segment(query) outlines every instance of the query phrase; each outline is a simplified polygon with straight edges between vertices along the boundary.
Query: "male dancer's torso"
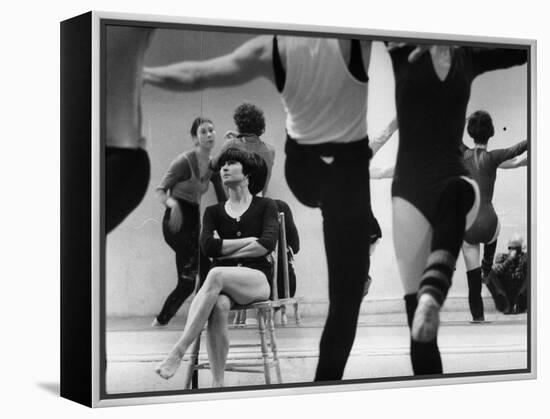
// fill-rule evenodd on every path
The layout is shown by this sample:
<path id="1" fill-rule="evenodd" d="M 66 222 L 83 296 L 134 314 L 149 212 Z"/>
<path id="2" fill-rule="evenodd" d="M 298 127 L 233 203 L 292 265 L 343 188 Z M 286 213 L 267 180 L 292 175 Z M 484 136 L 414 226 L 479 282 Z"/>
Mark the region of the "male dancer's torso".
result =
<path id="1" fill-rule="evenodd" d="M 149 44 L 154 29 L 149 28 L 114 26 L 108 26 L 106 30 L 106 124 L 106 147 L 133 148 L 142 147 L 141 118 L 141 96 L 142 74 L 145 52 Z"/>

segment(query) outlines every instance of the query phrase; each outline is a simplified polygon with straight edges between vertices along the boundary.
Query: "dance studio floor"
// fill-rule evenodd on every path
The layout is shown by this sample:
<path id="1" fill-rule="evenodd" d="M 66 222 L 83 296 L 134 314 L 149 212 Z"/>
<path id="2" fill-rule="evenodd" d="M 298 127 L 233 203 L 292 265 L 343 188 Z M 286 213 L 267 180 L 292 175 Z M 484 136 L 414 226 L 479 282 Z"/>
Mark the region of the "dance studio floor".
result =
<path id="1" fill-rule="evenodd" d="M 486 313 L 487 323 L 473 324 L 468 321 L 468 313 L 443 313 L 439 339 L 445 373 L 452 373 L 523 369 L 527 367 L 527 318 L 525 314 L 505 316 L 499 313 Z M 107 324 L 107 350 L 108 356 L 107 393 L 128 393 L 182 389 L 183 375 L 186 361 L 171 380 L 164 380 L 155 374 L 154 369 L 181 335 L 184 319 L 177 318 L 165 329 L 151 329 L 151 317 L 134 317 L 130 318 L 109 318 Z M 356 339 L 343 379 L 397 377 L 411 376 L 412 372 L 408 355 L 409 335 L 403 314 L 361 315 Z M 291 320 L 286 328 L 278 327 L 276 331 L 284 383 L 298 383 L 311 381 L 314 375 L 318 352 L 318 344 L 322 330 L 323 318 L 306 318 L 301 327 L 296 327 Z M 226 386 L 263 385 L 264 380 L 263 374 L 235 373 L 227 372 L 226 377 Z M 253 326 L 230 329 L 230 341 L 241 343 L 253 343 L 258 341 L 257 328 Z M 230 358 L 249 359 L 259 357 L 257 348 L 240 348 L 230 352 Z M 211 385 L 210 371 L 201 371 L 199 377 L 199 388 L 207 388 Z M 206 357 L 203 338 L 201 357 Z"/>

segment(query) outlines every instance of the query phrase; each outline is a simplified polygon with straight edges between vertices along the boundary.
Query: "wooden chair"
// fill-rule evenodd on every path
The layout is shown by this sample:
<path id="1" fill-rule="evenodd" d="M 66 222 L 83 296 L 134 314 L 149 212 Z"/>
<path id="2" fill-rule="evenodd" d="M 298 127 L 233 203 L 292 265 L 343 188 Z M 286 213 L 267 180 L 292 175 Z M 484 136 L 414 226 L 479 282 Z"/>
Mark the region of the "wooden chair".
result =
<path id="1" fill-rule="evenodd" d="M 280 305 L 281 321 L 281 326 L 286 326 L 288 322 L 286 312 L 286 308 L 292 304 L 294 311 L 295 322 L 297 326 L 301 326 L 301 319 L 299 311 L 299 304 L 302 300 L 302 297 L 290 297 L 289 275 L 288 264 L 287 244 L 285 222 L 285 216 L 283 212 L 279 212 L 279 242 L 281 243 L 282 257 L 282 267 L 278 267 L 283 270 L 283 281 L 284 285 L 283 289 L 284 293 L 283 298 L 279 298 L 278 293 L 278 288 L 277 284 L 278 272 L 276 268 L 274 271 L 274 279 L 275 285 L 273 289 L 273 299 L 279 301 Z M 278 248 L 275 254 L 278 261 Z"/>
<path id="2" fill-rule="evenodd" d="M 284 213 L 279 213 L 278 217 L 279 223 L 279 239 L 273 257 L 273 275 L 270 281 L 272 292 L 272 299 L 247 305 L 234 305 L 230 311 L 256 310 L 258 319 L 259 342 L 252 344 L 230 344 L 228 359 L 224 370 L 234 372 L 263 373 L 266 385 L 272 383 L 271 370 L 274 368 L 278 383 L 282 383 L 282 378 L 275 334 L 274 313 L 277 308 L 284 310 L 287 305 L 294 305 L 296 321 L 299 325 L 300 320 L 297 307 L 299 300 L 289 297 L 288 269 L 286 252 L 283 252 L 283 268 L 285 298 L 279 299 L 277 288 L 277 270 L 279 269 L 276 255 L 279 246 L 286 250 L 286 241 Z M 209 362 L 199 362 L 200 343 L 201 337 L 200 334 L 191 347 L 188 365 L 184 379 L 184 389 L 198 388 L 197 371 L 203 369 L 210 369 Z M 261 362 L 255 361 L 230 362 L 231 348 L 248 347 L 251 346 L 260 347 L 261 351 Z M 282 312 L 282 317 L 286 320 L 286 314 Z"/>
<path id="3" fill-rule="evenodd" d="M 279 242 L 281 245 L 274 251 L 277 256 L 280 249 L 282 253 L 282 267 L 278 266 L 278 257 L 275 257 L 277 261 L 274 265 L 274 277 L 272 281 L 272 301 L 279 301 L 278 309 L 275 313 L 280 312 L 280 325 L 285 326 L 289 323 L 286 312 L 288 306 L 292 305 L 294 310 L 295 325 L 301 326 L 301 317 L 299 311 L 299 304 L 303 299 L 300 297 L 290 297 L 289 275 L 288 264 L 288 255 L 286 249 L 288 249 L 286 236 L 285 219 L 284 212 L 279 212 Z M 233 311 L 237 311 L 234 318 L 233 326 L 240 327 L 245 326 L 246 316 L 246 309 L 242 309 L 234 308 Z M 278 269 L 283 269 L 283 296 L 279 299 L 277 282 L 278 274 Z"/>

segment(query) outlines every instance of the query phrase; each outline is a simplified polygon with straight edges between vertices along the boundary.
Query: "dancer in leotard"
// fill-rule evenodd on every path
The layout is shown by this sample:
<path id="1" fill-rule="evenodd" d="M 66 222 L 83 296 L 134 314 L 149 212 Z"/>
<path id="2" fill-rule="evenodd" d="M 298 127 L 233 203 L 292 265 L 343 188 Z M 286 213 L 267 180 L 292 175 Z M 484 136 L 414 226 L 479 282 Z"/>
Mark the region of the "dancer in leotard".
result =
<path id="1" fill-rule="evenodd" d="M 524 49 L 498 49 L 438 46 L 428 48 L 412 62 L 411 57 L 415 50 L 414 46 L 394 46 L 390 44 L 389 48 L 396 81 L 395 97 L 400 138 L 394 179 L 392 187 L 394 243 L 399 271 L 404 286 L 407 316 L 411 333 L 411 360 L 414 374 L 433 374 L 443 372 L 437 340 L 440 309 L 444 302 L 450 285 L 456 259 L 462 243 L 465 228 L 470 226 L 477 212 L 479 192 L 475 183 L 468 176 L 460 149 L 471 85 L 476 76 L 485 72 L 526 63 L 528 52 Z"/>
<path id="2" fill-rule="evenodd" d="M 215 137 L 214 125 L 210 119 L 203 117 L 198 117 L 193 121 L 190 132 L 195 147 L 177 156 L 171 164 L 157 188 L 157 193 L 162 204 L 166 207 L 162 224 L 163 235 L 166 242 L 175 252 L 177 273 L 177 285 L 167 298 L 160 312 L 153 321 L 152 327 L 165 326 L 177 312 L 183 303 L 191 294 L 194 290 L 199 261 L 200 200 L 203 194 L 207 192 L 210 180 L 214 185 L 218 201 L 225 201 L 225 193 L 222 186 L 219 174 L 212 171 L 210 154 L 215 144 Z"/>
<path id="3" fill-rule="evenodd" d="M 481 297 L 482 278 L 488 275 L 492 267 L 500 228 L 500 224 L 492 202 L 497 169 L 502 163 L 523 153 L 527 150 L 527 141 L 523 141 L 509 148 L 487 151 L 488 140 L 494 135 L 494 129 L 491 117 L 486 111 L 476 111 L 468 119 L 467 132 L 474 139 L 475 149 L 470 149 L 463 145 L 464 160 L 466 167 L 479 186 L 481 195 L 480 207 L 478 215 L 471 227 L 465 233 L 462 249 L 466 266 L 469 293 L 468 300 L 473 321 L 484 321 L 483 301 Z M 484 245 L 483 259 L 480 266 L 480 244 Z"/>
<path id="4" fill-rule="evenodd" d="M 281 94 L 287 115 L 286 126 L 287 133 L 285 173 L 290 188 L 303 205 L 321 209 L 329 276 L 329 312 L 320 343 L 319 359 L 315 380 L 341 380 L 355 336 L 364 285 L 368 274 L 371 219 L 370 191 L 368 166 L 371 153 L 368 142 L 366 114 L 371 41 L 322 38 L 261 36 L 249 41 L 227 55 L 204 61 L 183 62 L 162 67 L 144 69 L 145 82 L 164 88 L 184 91 L 241 84 L 262 76 L 270 81 Z"/>

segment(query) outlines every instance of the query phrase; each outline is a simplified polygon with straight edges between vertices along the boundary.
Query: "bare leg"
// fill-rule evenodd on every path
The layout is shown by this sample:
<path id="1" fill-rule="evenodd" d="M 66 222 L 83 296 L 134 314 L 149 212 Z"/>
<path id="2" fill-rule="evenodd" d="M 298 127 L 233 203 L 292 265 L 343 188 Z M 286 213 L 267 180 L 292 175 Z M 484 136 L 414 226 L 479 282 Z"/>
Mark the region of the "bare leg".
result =
<path id="1" fill-rule="evenodd" d="M 210 270 L 204 283 L 191 304 L 185 329 L 182 336 L 162 363 L 156 369 L 157 374 L 166 379 L 172 377 L 176 372 L 187 349 L 198 336 L 210 315 L 219 295 L 222 291 L 239 304 L 246 304 L 267 299 L 270 291 L 268 282 L 264 274 L 260 271 L 243 267 L 215 267 Z"/>
<path id="2" fill-rule="evenodd" d="M 212 269 L 208 275 L 204 284 L 193 300 L 189 309 L 188 318 L 185 329 L 182 336 L 162 363 L 155 370 L 161 377 L 167 379 L 172 377 L 177 370 L 185 353 L 189 346 L 198 336 L 205 324 L 223 286 L 220 269 Z"/>
<path id="3" fill-rule="evenodd" d="M 212 387 L 223 387 L 224 383 L 224 372 L 229 346 L 229 341 L 227 332 L 228 320 L 228 316 L 231 305 L 231 300 L 226 295 L 220 294 L 218 298 L 209 318 L 207 328 L 207 346 L 208 354 L 213 380 Z"/>
<path id="4" fill-rule="evenodd" d="M 432 227 L 423 215 L 412 205 L 404 199 L 393 197 L 393 230 L 395 251 L 399 271 L 405 293 L 405 298 L 408 324 L 410 329 L 413 330 L 413 320 L 416 316 L 417 308 L 420 303 L 417 299 L 417 294 L 430 252 L 432 237 Z M 413 371 L 415 375 L 432 374 L 442 374 L 441 358 L 436 338 L 426 343 L 416 341 L 411 336 L 410 343 L 410 354 Z M 432 320 L 438 325 L 439 311 L 435 310 L 436 317 Z M 424 294 L 421 299 L 432 298 L 430 294 Z M 426 301 L 422 301 L 423 308 Z"/>
<path id="5" fill-rule="evenodd" d="M 418 291 L 424 270 L 429 256 L 432 237 L 432 227 L 420 211 L 407 201 L 398 197 L 394 197 L 392 201 L 393 203 L 393 234 L 394 244 L 398 268 L 405 294 L 412 294 Z"/>
<path id="6" fill-rule="evenodd" d="M 480 244 L 470 244 L 464 241 L 462 247 L 463 255 L 467 271 L 470 271 L 474 269 L 480 268 Z"/>
<path id="7" fill-rule="evenodd" d="M 424 271 L 429 257 L 433 232 L 430 224 L 419 210 L 406 200 L 398 197 L 393 197 L 393 225 L 394 243 L 398 267 L 404 290 L 406 295 L 414 294 L 418 292 Z M 438 328 L 439 322 L 439 305 L 430 294 L 420 297 L 417 310 L 419 315 L 412 324 L 411 329 L 413 335 L 424 335 L 424 326 L 429 325 L 428 329 Z"/>

